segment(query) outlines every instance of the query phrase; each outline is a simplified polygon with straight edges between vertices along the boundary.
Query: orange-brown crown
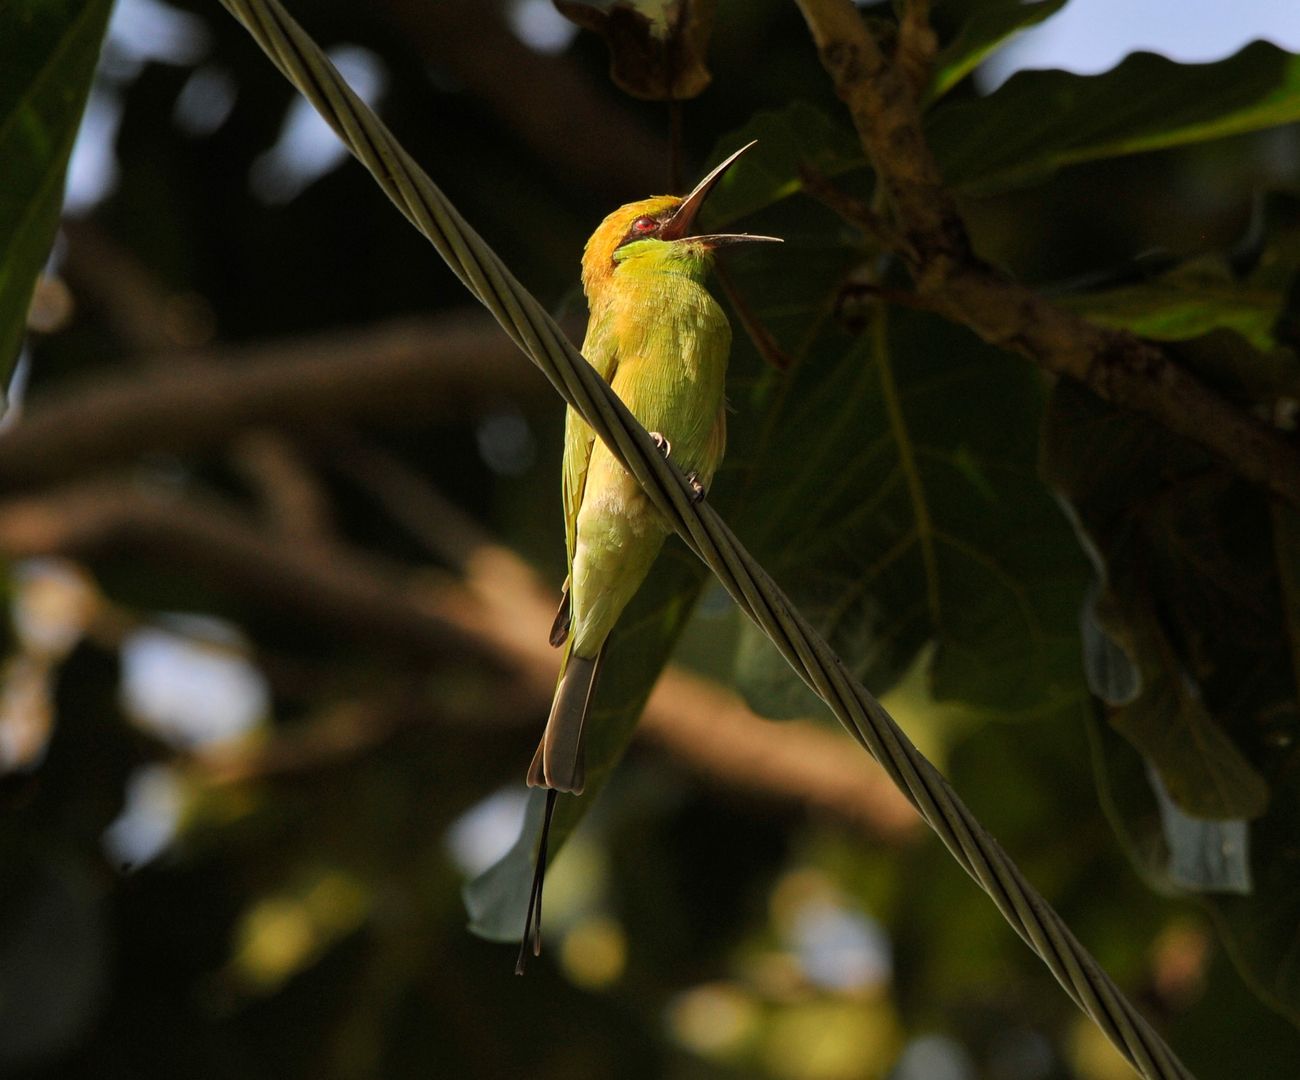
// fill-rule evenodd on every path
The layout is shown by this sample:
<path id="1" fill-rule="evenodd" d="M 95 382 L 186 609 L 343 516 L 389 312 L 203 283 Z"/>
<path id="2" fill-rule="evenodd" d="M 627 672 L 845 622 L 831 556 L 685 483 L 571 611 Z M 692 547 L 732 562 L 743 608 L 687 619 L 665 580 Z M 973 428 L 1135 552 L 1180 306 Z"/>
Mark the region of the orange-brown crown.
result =
<path id="1" fill-rule="evenodd" d="M 680 206 L 683 200 L 680 196 L 665 195 L 648 198 L 625 205 L 607 215 L 585 245 L 582 263 L 582 280 L 584 292 L 591 303 L 611 279 L 615 267 L 614 252 L 632 233 L 632 224 L 642 217 L 662 219 Z"/>

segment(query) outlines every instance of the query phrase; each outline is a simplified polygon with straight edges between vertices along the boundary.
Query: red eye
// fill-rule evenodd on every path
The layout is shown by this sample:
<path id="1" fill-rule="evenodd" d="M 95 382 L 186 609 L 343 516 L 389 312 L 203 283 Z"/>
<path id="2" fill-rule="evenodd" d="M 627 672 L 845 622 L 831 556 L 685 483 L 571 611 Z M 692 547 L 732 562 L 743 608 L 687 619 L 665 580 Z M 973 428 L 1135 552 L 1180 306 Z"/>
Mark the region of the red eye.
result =
<path id="1" fill-rule="evenodd" d="M 646 216 L 642 216 L 634 221 L 632 228 L 634 232 L 644 234 L 655 231 L 658 227 L 658 222 L 653 218 Z"/>

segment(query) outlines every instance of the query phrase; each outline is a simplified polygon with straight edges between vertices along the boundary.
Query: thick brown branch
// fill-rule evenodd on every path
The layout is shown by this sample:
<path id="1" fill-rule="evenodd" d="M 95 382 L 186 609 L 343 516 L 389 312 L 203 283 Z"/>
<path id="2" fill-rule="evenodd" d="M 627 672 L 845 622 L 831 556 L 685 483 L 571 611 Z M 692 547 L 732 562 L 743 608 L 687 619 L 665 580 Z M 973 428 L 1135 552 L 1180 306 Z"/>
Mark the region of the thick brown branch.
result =
<path id="1" fill-rule="evenodd" d="M 129 484 L 105 482 L 67 488 L 46 496 L 0 502 L 0 553 L 9 558 L 56 555 L 82 559 L 121 556 L 147 556 L 156 567 L 178 566 L 260 610 L 293 617 L 298 623 L 356 643 L 446 662 L 476 659 L 498 667 L 497 654 L 480 646 L 435 613 L 411 603 L 405 585 L 358 552 L 281 542 L 219 507 L 196 500 L 153 495 Z"/>
<path id="2" fill-rule="evenodd" d="M 107 482 L 66 489 L 52 495 L 0 503 L 0 554 L 10 557 L 53 555 L 89 557 L 140 553 L 164 565 L 179 565 L 252 604 L 352 640 L 446 663 L 475 659 L 511 677 L 503 683 L 503 708 L 513 716 L 542 718 L 554 686 L 556 654 L 546 643 L 554 596 L 516 555 L 478 537 L 467 545 L 464 520 L 454 543 L 466 576 L 465 584 L 420 584 L 353 549 L 284 543 L 212 503 L 156 497 L 131 486 Z M 901 843 L 919 834 L 919 817 L 874 764 L 845 750 L 843 737 L 810 724 L 770 724 L 754 716 L 735 696 L 699 678 L 669 669 L 651 696 L 642 731 L 696 771 L 721 784 L 790 801 L 850 823 L 882 842 Z M 291 770 L 376 746 L 393 730 L 393 717 L 375 721 L 381 730 L 367 731 L 365 718 L 344 710 L 319 746 L 290 743 L 254 752 L 254 759 L 223 759 L 217 772 L 225 778 Z M 405 500 L 413 496 L 414 476 L 389 490 Z M 521 747 L 520 781 L 528 747 Z"/>
<path id="3" fill-rule="evenodd" d="M 989 267 L 973 254 L 965 226 L 925 140 L 918 102 L 906 73 L 884 55 L 850 0 L 798 0 L 825 66 L 848 109 L 866 151 L 888 195 L 906 244 L 901 249 L 920 293 L 933 297 L 948 317 L 969 327 L 986 341 L 1029 357 L 1048 371 L 1077 380 L 1105 400 L 1151 417 L 1169 430 L 1213 452 L 1248 480 L 1300 508 L 1300 450 L 1283 436 L 1214 392 L 1159 348 L 1126 332 L 1104 329 L 1058 307 Z"/>
<path id="4" fill-rule="evenodd" d="M 39 484 L 79 475 L 147 452 L 192 450 L 220 443 L 235 433 L 267 425 L 307 432 L 336 429 L 344 421 L 427 424 L 464 419 L 520 397 L 539 398 L 550 392 L 543 377 L 519 365 L 517 351 L 488 317 L 475 314 L 397 321 L 377 327 L 292 340 L 280 344 L 187 353 L 182 369 L 113 377 L 33 400 L 20 422 L 0 433 L 0 484 L 10 488 Z"/>

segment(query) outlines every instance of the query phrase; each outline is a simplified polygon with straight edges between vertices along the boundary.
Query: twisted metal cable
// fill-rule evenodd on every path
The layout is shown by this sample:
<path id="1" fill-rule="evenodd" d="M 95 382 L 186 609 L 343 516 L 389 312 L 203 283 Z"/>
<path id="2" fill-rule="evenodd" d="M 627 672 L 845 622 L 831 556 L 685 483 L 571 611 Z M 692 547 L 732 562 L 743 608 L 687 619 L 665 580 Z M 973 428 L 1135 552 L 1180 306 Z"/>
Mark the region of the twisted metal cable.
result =
<path id="1" fill-rule="evenodd" d="M 820 696 L 850 735 L 878 761 L 967 873 L 986 891 L 1005 919 L 1046 965 L 1070 997 L 1146 1080 L 1195 1080 L 1191 1073 L 1122 993 L 949 786 L 874 697 L 857 680 L 707 503 L 696 503 L 681 472 L 657 450 L 646 431 L 485 242 L 470 227 L 370 109 L 351 90 L 319 48 L 275 0 L 221 0 L 291 83 L 308 99 L 404 215 L 428 238 L 460 280 L 635 476 L 655 505 L 722 583 L 748 617 L 765 632 L 800 677 Z"/>

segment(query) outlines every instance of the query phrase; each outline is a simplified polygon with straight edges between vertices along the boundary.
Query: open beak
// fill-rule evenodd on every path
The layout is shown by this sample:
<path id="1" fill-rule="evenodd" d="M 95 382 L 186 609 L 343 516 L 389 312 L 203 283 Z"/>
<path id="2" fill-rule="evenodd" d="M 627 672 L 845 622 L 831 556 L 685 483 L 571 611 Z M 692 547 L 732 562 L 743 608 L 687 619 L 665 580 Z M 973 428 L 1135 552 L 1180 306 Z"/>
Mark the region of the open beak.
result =
<path id="1" fill-rule="evenodd" d="M 667 241 L 674 241 L 688 239 L 697 244 L 702 243 L 715 248 L 750 242 L 782 242 L 781 238 L 748 234 L 720 234 L 696 235 L 691 232 L 695 219 L 708 195 L 723 175 L 736 161 L 739 157 L 756 144 L 756 140 L 740 147 L 706 175 L 685 198 L 673 216 L 660 228 L 660 238 Z"/>

